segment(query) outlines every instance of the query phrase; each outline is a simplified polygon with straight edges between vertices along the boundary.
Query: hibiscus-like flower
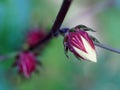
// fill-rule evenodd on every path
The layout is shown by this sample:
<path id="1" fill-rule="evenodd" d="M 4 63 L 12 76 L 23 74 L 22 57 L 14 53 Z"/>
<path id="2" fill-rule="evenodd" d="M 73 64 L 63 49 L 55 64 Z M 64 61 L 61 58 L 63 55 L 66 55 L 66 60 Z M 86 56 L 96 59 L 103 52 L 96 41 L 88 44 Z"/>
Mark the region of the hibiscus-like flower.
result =
<path id="1" fill-rule="evenodd" d="M 39 28 L 35 27 L 37 28 L 34 28 L 29 32 L 27 36 L 26 43 L 31 47 L 32 47 L 39 43 L 46 35 L 46 34 L 43 29 Z"/>
<path id="2" fill-rule="evenodd" d="M 87 30 L 87 27 L 83 26 L 75 26 L 77 27 L 73 28 L 66 33 L 64 39 L 64 45 L 66 53 L 67 53 L 68 49 L 69 50 L 79 59 L 88 60 L 88 61 L 97 62 L 96 53 L 95 47 L 92 39 L 88 34 L 86 31 L 90 29 L 88 28 Z"/>
<path id="3" fill-rule="evenodd" d="M 34 71 L 35 71 L 37 67 L 38 66 L 36 65 L 41 63 L 37 61 L 36 58 L 35 54 L 31 52 L 27 51 L 23 52 L 20 52 L 17 57 L 17 59 L 15 63 L 15 65 L 18 69 L 19 73 L 22 74 L 27 78 L 29 78 Z"/>

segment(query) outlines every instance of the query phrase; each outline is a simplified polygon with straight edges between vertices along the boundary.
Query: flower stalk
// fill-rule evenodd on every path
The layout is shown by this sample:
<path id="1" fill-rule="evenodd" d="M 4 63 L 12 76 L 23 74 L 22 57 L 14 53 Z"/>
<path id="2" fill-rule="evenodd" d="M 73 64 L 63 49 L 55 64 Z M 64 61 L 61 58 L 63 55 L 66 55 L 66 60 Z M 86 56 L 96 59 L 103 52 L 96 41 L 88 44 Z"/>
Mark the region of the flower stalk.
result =
<path id="1" fill-rule="evenodd" d="M 41 41 L 36 44 L 35 46 L 30 48 L 29 50 L 33 50 L 37 48 L 39 48 L 40 45 L 49 41 L 50 39 L 51 41 L 51 38 L 55 35 L 53 34 L 57 32 L 57 30 L 59 30 L 66 15 L 73 0 L 63 0 L 62 6 L 61 7 L 56 18 L 54 23 L 50 31 L 46 37 Z"/>
<path id="2" fill-rule="evenodd" d="M 112 52 L 120 54 L 120 49 L 113 48 L 107 45 L 95 42 L 94 41 L 95 46 L 97 46 L 104 49 L 108 50 Z"/>
<path id="3" fill-rule="evenodd" d="M 47 37 L 42 38 L 44 39 L 42 40 L 35 45 L 33 46 L 35 47 L 31 47 L 30 46 L 29 51 L 34 51 L 32 50 L 37 49 L 42 45 L 50 40 L 51 40 L 51 39 L 53 36 L 59 29 L 66 15 L 73 0 L 63 0 L 63 1 L 62 5 L 59 11 L 55 21 L 50 31 L 46 36 Z M 7 59 L 11 57 L 11 53 L 10 55 L 1 55 L 0 57 L 0 61 L 6 60 Z M 14 57 L 16 54 L 13 56 Z"/>

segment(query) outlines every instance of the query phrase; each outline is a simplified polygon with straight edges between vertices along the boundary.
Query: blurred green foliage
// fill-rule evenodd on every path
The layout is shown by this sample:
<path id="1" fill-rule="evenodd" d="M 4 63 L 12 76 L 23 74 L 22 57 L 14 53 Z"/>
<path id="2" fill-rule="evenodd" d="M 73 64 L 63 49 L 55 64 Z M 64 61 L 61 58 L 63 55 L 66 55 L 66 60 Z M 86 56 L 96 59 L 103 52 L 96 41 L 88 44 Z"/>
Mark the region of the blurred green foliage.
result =
<path id="1" fill-rule="evenodd" d="M 59 38 L 53 39 L 48 45 L 43 52 L 43 53 L 39 58 L 43 63 L 43 68 L 38 74 L 34 73 L 30 79 L 25 80 L 19 77 L 14 70 L 11 70 L 11 66 L 14 61 L 14 59 L 10 59 L 5 61 L 1 61 L 0 66 L 0 90 L 119 90 L 120 86 L 119 87 L 120 81 L 120 72 L 119 68 L 120 64 L 120 60 L 119 55 L 108 52 L 109 51 L 102 50 L 103 53 L 99 52 L 98 53 L 98 63 L 94 63 L 82 61 L 77 61 L 75 57 L 74 56 L 70 54 L 70 60 L 68 60 L 64 54 L 64 51 L 62 43 L 63 38 L 61 37 Z M 24 41 L 25 36 L 30 27 L 34 27 L 35 24 L 40 25 L 40 26 L 45 28 L 46 31 L 48 31 L 52 25 L 55 19 L 57 13 L 61 4 L 61 1 L 57 0 L 23 0 L 0 0 L 0 54 L 4 54 L 14 52 L 20 49 Z M 111 46 L 118 47 L 119 49 L 120 44 L 119 39 L 120 29 L 119 31 L 120 26 L 120 22 L 119 18 L 120 14 L 120 9 L 116 7 L 111 7 L 111 8 L 103 10 L 103 11 L 94 16 L 96 18 L 97 26 L 99 26 L 99 29 L 102 34 L 100 34 L 103 40 L 104 41 Z M 86 0 L 86 2 L 90 2 L 90 0 Z M 93 2 L 97 2 L 98 1 L 92 0 Z M 78 0 L 77 4 L 78 5 L 79 0 Z"/>

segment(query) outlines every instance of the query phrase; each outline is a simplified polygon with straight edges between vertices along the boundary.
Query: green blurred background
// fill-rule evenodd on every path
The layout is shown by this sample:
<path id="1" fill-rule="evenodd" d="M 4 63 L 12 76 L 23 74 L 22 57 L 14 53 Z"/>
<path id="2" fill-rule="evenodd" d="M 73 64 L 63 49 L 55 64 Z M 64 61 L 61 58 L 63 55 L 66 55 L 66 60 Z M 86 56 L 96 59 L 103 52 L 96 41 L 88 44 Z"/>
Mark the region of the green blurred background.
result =
<path id="1" fill-rule="evenodd" d="M 44 68 L 37 74 L 34 73 L 30 79 L 25 80 L 19 77 L 13 69 L 10 68 L 15 59 L 10 59 L 0 62 L 0 90 L 120 90 L 120 55 L 95 47 L 97 48 L 98 61 L 97 63 L 93 63 L 85 61 L 78 61 L 70 52 L 70 59 L 68 60 L 64 54 L 63 43 L 63 37 L 62 37 L 52 39 L 39 58 L 43 62 Z M 59 9 L 61 4 L 62 4 L 62 0 L 0 0 L 0 54 L 7 54 L 18 51 L 21 47 L 24 41 L 25 36 L 29 29 L 37 25 L 37 26 L 44 27 L 45 31 L 49 31 L 54 21 Z M 93 33 L 101 42 L 109 45 L 113 47 L 120 48 L 120 0 L 73 0 L 72 5 L 63 23 L 62 27 L 74 27 L 75 25 L 82 24 L 86 25 L 96 30 L 98 32 Z"/>

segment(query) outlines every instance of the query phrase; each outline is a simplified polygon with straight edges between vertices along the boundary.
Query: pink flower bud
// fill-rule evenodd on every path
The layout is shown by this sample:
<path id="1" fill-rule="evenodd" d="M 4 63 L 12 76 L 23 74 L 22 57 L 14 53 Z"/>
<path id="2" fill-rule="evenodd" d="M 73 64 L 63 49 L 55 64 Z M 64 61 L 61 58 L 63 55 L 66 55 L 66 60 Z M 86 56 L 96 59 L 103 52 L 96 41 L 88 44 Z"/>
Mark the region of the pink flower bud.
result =
<path id="1" fill-rule="evenodd" d="M 96 53 L 95 47 L 94 44 L 92 40 L 88 34 L 88 33 L 84 31 L 77 28 L 74 29 L 76 30 L 73 29 L 66 33 L 64 40 L 64 46 L 66 50 L 66 52 L 68 48 L 76 57 L 81 59 L 90 61 L 97 62 Z"/>
<path id="2" fill-rule="evenodd" d="M 37 62 L 35 55 L 31 52 L 22 52 L 18 54 L 18 57 L 16 63 L 17 68 L 18 66 L 19 73 L 23 74 L 26 78 L 29 78 L 32 73 L 32 72 L 36 70 Z"/>
<path id="3" fill-rule="evenodd" d="M 28 45 L 32 47 L 33 46 L 35 45 L 43 39 L 46 35 L 46 34 L 42 29 L 38 28 L 36 28 L 32 29 L 28 34 L 27 39 L 26 41 Z"/>

